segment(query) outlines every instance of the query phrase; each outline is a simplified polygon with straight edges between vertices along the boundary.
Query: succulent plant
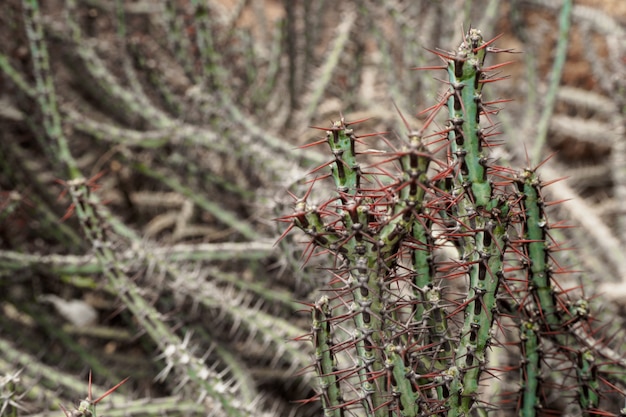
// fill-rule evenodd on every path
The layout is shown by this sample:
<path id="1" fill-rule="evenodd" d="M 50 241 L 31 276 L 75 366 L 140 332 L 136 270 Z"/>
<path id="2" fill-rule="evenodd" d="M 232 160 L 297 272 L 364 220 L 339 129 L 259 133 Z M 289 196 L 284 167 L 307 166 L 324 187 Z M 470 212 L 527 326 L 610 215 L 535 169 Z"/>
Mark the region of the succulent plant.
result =
<path id="1" fill-rule="evenodd" d="M 349 122 L 341 118 L 325 129 L 326 137 L 314 144 L 327 144 L 332 158 L 314 171 L 316 175 L 304 197 L 295 197 L 295 212 L 281 219 L 310 236 L 308 254 L 331 253 L 331 279 L 323 294 L 312 307 L 312 328 L 310 336 L 315 349 L 315 370 L 319 381 L 318 394 L 326 416 L 363 415 L 367 416 L 486 415 L 493 409 L 512 409 L 522 417 L 546 414 L 550 408 L 545 394 L 552 389 L 575 390 L 570 396 L 582 415 L 615 415 L 619 410 L 600 410 L 603 392 L 616 390 L 616 380 L 624 381 L 623 371 L 612 373 L 623 365 L 597 333 L 584 292 L 563 288 L 557 277 L 570 272 L 553 257 L 560 247 L 551 234 L 563 225 L 550 221 L 545 207 L 559 202 L 547 202 L 542 190 L 550 184 L 539 179 L 538 166 L 518 170 L 493 160 L 490 150 L 498 144 L 495 115 L 502 100 L 488 101 L 482 93 L 487 84 L 498 80 L 492 72 L 505 64 L 486 66 L 485 60 L 488 54 L 507 52 L 493 46 L 495 39 L 486 41 L 479 29 L 469 28 L 456 52 L 433 51 L 445 64 L 434 68 L 447 71 L 446 90 L 437 103 L 425 110 L 427 117 L 419 131 L 410 129 L 401 143 L 385 140 L 390 150 L 373 150 L 370 142 L 383 135 L 355 133 L 359 121 Z M 518 354 L 518 363 L 497 364 L 497 352 L 505 349 Z M 500 380 L 517 381 L 517 386 L 497 393 L 489 386 Z M 332 197 L 314 204 L 317 189 L 330 186 Z M 446 112 L 446 125 L 435 129 L 438 113 Z M 329 168 L 331 173 L 320 175 L 321 170 Z"/>
<path id="2" fill-rule="evenodd" d="M 619 0 L 572 5 L 572 0 L 444 1 L 353 0 L 333 4 L 323 1 L 230 0 L 78 1 L 5 0 L 0 15 L 0 370 L 0 415 L 55 415 L 96 413 L 109 417 L 141 415 L 290 416 L 344 415 L 428 413 L 517 414 L 617 414 L 622 403 L 624 313 L 619 308 L 626 281 L 626 218 L 620 205 L 626 195 L 623 25 Z M 509 82 L 495 83 L 494 43 L 475 48 L 468 37 L 464 54 L 436 52 L 445 62 L 437 76 L 455 78 L 436 99 L 437 81 L 427 71 L 408 76 L 411 66 L 426 66 L 433 57 L 424 46 L 453 46 L 462 21 L 506 34 L 496 43 L 524 50 Z M 304 227 L 313 237 L 304 258 L 329 253 L 330 286 L 320 286 L 313 262 L 300 271 L 295 234 L 275 245 L 278 226 L 271 221 L 291 203 L 284 188 L 297 195 L 297 212 L 284 219 Z M 319 132 L 306 127 L 342 114 L 330 127 L 333 158 L 316 172 L 312 188 L 301 178 L 326 160 L 325 153 L 295 148 Z M 404 115 L 418 103 L 432 103 L 402 140 L 366 132 L 405 129 L 392 104 Z M 101 394 L 127 376 L 130 381 L 101 400 L 83 400 L 89 370 L 95 375 L 89 390 Z M 486 96 L 515 98 L 501 114 Z M 583 256 L 573 259 L 563 238 L 571 240 Z M 558 230 L 567 214 L 578 229 Z M 561 152 L 538 170 L 549 149 Z M 532 158 L 521 171 L 503 166 L 522 167 L 526 147 Z M 543 178 L 572 177 L 548 187 Z M 470 100 L 484 90 L 482 109 Z M 574 200 L 553 210 L 550 200 Z M 315 385 L 322 401 L 296 401 L 313 397 Z M 297 372 L 309 364 L 319 372 Z"/>

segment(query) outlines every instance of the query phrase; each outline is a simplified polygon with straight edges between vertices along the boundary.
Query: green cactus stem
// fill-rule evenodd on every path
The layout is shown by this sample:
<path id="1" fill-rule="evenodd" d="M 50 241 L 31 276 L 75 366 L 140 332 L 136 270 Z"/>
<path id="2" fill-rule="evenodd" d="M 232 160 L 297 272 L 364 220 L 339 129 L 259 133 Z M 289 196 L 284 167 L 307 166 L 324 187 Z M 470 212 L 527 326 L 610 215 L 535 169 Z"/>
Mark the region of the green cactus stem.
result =
<path id="1" fill-rule="evenodd" d="M 480 114 L 483 110 L 481 93 L 484 79 L 483 65 L 486 55 L 486 48 L 488 44 L 483 39 L 481 32 L 477 29 L 470 29 L 455 55 L 449 58 L 448 65 L 448 72 L 451 91 L 447 103 L 450 114 L 449 136 L 452 153 L 458 166 L 460 183 L 471 196 L 476 207 L 485 207 L 491 199 L 491 188 L 487 177 L 486 156 L 483 152 L 484 142 L 480 125 Z"/>
<path id="2" fill-rule="evenodd" d="M 328 296 L 323 296 L 318 300 L 313 309 L 313 319 L 312 328 L 313 343 L 315 347 L 316 367 L 317 374 L 319 375 L 322 393 L 321 398 L 325 416 L 330 417 L 341 417 L 344 415 L 342 406 L 343 400 L 337 370 L 337 362 L 333 349 L 332 329 L 330 320 L 331 316 L 329 301 Z"/>
<path id="3" fill-rule="evenodd" d="M 584 417 L 594 416 L 598 415 L 599 398 L 600 386 L 598 380 L 598 371 L 594 354 L 588 348 L 578 352 L 577 365 L 578 398 Z"/>
<path id="4" fill-rule="evenodd" d="M 536 415 L 537 410 L 540 406 L 539 393 L 541 374 L 542 351 L 539 336 L 539 326 L 531 321 L 524 321 L 521 325 L 520 335 L 522 360 L 521 369 L 521 388 L 520 407 L 518 413 L 520 417 L 527 417 Z"/>
<path id="5" fill-rule="evenodd" d="M 543 210 L 543 201 L 539 189 L 541 184 L 536 174 L 531 170 L 525 170 L 517 182 L 518 187 L 523 195 L 522 203 L 524 207 L 525 222 L 524 227 L 524 237 L 526 241 L 524 245 L 529 264 L 529 272 L 530 290 L 534 295 L 540 318 L 548 331 L 559 331 L 561 326 L 561 314 L 557 308 L 556 294 L 551 281 L 552 273 L 550 259 L 550 249 L 547 245 L 547 234 L 548 226 L 547 219 Z"/>

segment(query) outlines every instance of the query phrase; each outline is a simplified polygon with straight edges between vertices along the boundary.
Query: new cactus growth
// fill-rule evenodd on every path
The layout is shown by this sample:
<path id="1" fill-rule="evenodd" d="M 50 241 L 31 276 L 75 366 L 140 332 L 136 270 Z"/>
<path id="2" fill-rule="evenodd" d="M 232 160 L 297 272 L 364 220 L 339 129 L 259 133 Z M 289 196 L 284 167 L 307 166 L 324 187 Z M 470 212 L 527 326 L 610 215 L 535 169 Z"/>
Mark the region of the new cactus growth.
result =
<path id="1" fill-rule="evenodd" d="M 494 80 L 490 71 L 502 65 L 484 66 L 489 53 L 501 52 L 472 27 L 454 53 L 437 52 L 448 75 L 447 90 L 438 103 L 430 108 L 424 125 L 418 131 L 410 130 L 402 145 L 388 151 L 368 152 L 360 149 L 374 135 L 358 136 L 353 129 L 359 121 L 350 123 L 341 118 L 326 130 L 326 138 L 317 143 L 327 143 L 333 158 L 320 167 L 308 193 L 296 201 L 294 214 L 282 218 L 311 237 L 310 251 L 329 252 L 334 258 L 329 289 L 313 306 L 311 339 L 315 348 L 315 368 L 319 381 L 319 397 L 326 416 L 456 416 L 485 415 L 494 410 L 514 409 L 518 415 L 527 417 L 546 413 L 550 406 L 545 395 L 550 386 L 576 387 L 577 393 L 570 396 L 582 415 L 617 415 L 619 410 L 600 410 L 603 391 L 616 390 L 624 376 L 609 373 L 616 357 L 610 357 L 591 324 L 587 300 L 574 298 L 554 278 L 565 271 L 553 258 L 555 248 L 541 191 L 544 185 L 533 167 L 519 171 L 496 164 L 490 157 L 493 104 L 483 98 L 484 85 Z M 488 378 L 518 380 L 516 392 L 493 395 L 485 387 Z M 519 364 L 503 367 L 491 363 L 496 350 L 504 346 L 520 353 Z M 314 206 L 310 201 L 315 188 L 331 182 L 334 196 Z M 434 119 L 447 108 L 446 127 L 432 134 Z M 319 171 L 330 166 L 330 174 L 320 178 Z"/>

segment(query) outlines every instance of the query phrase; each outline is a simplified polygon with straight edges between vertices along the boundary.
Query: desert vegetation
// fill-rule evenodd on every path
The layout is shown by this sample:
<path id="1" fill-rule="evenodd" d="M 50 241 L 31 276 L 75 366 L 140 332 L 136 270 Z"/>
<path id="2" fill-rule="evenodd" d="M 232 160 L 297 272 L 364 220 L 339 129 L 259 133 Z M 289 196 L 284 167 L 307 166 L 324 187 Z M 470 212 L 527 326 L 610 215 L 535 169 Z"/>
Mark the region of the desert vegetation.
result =
<path id="1" fill-rule="evenodd" d="M 0 217 L 0 415 L 63 415 L 65 409 L 92 412 L 80 399 L 98 399 L 121 380 L 129 379 L 97 404 L 99 415 L 442 415 L 529 415 L 619 415 L 624 405 L 623 326 L 626 226 L 625 52 L 626 12 L 621 2 L 463 1 L 441 2 L 363 1 L 189 1 L 7 0 L 0 17 L 0 146 L 2 158 Z M 477 282 L 491 277 L 497 287 L 481 288 Z M 374 340 L 362 336 L 374 325 Z"/>

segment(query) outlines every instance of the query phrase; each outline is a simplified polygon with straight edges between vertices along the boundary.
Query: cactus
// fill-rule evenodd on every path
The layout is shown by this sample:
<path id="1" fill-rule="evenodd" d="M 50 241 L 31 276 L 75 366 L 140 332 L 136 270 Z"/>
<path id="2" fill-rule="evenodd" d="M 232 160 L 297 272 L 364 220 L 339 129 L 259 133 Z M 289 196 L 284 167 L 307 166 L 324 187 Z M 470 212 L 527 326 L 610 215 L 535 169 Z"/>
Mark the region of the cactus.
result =
<path id="1" fill-rule="evenodd" d="M 495 81 L 492 71 L 504 65 L 484 66 L 487 55 L 501 52 L 476 29 L 471 27 L 455 52 L 435 52 L 446 64 L 437 68 L 448 72 L 447 92 L 424 113 L 428 116 L 420 130 L 410 130 L 401 145 L 386 152 L 363 150 L 377 134 L 358 135 L 353 128 L 361 121 L 347 122 L 343 117 L 325 129 L 326 137 L 312 145 L 328 144 L 332 158 L 314 171 L 316 175 L 304 197 L 296 199 L 294 212 L 280 219 L 290 223 L 287 232 L 297 227 L 310 237 L 308 257 L 324 252 L 332 255 L 332 277 L 322 297 L 313 305 L 311 339 L 315 349 L 314 368 L 319 381 L 318 395 L 326 416 L 454 416 L 487 415 L 491 409 L 511 409 L 525 417 L 547 413 L 550 407 L 545 394 L 552 387 L 576 386 L 577 393 L 571 397 L 583 416 L 615 415 L 624 411 L 600 409 L 603 392 L 619 390 L 625 376 L 611 372 L 623 364 L 597 334 L 584 293 L 562 288 L 555 276 L 569 272 L 556 261 L 554 253 L 559 248 L 550 232 L 562 226 L 549 222 L 542 190 L 550 184 L 540 181 L 537 166 L 518 170 L 496 164 L 490 157 L 490 148 L 495 146 L 495 101 L 487 102 L 482 94 L 486 84 Z M 490 377 L 518 381 L 516 390 L 491 395 L 485 386 Z M 503 349 L 517 350 L 520 354 L 519 365 L 500 367 L 493 360 Z M 313 205 L 314 191 L 323 186 L 333 189 L 332 197 Z M 445 127 L 433 133 L 436 117 L 447 109 Z M 319 173 L 329 167 L 329 175 Z"/>
<path id="2" fill-rule="evenodd" d="M 0 249 L 0 415 L 63 415 L 61 403 L 72 413 L 92 411 L 75 399 L 85 397 L 88 369 L 94 372 L 93 392 L 100 394 L 128 375 L 133 382 L 96 405 L 99 415 L 299 415 L 358 415 L 366 402 L 381 413 L 400 408 L 405 415 L 442 411 L 474 389 L 470 413 L 485 410 L 491 415 L 529 414 L 538 406 L 570 416 L 602 410 L 616 414 L 623 401 L 606 382 L 622 387 L 612 364 L 624 365 L 614 351 L 623 337 L 602 338 L 589 314 L 599 302 L 584 297 L 599 292 L 613 299 L 597 318 L 612 315 L 610 334 L 625 326 L 618 302 L 626 264 L 621 250 L 626 236 L 619 195 L 625 195 L 623 86 L 624 29 L 614 2 L 586 5 L 535 0 L 466 2 L 400 1 L 395 0 L 330 2 L 242 0 L 75 1 L 5 0 L 0 17 Z M 524 82 L 471 85 L 473 71 L 435 75 L 457 77 L 459 96 L 448 93 L 434 99 L 436 77 L 407 75 L 410 66 L 426 66 L 433 57 L 423 46 L 451 45 L 461 20 L 506 31 L 507 40 L 523 44 Z M 267 220 L 285 214 L 285 187 L 302 199 L 296 217 L 316 234 L 304 257 L 335 250 L 331 288 L 317 294 L 318 276 L 310 267 L 296 273 L 298 248 L 289 237 L 276 248 L 276 225 Z M 333 146 L 341 167 L 332 162 L 314 174 L 322 177 L 329 169 L 340 181 L 341 192 L 332 203 L 320 196 L 321 177 L 307 195 L 300 180 L 328 154 L 294 147 L 308 142 L 300 130 L 336 116 L 340 107 L 349 123 L 337 121 Z M 444 128 L 445 119 L 462 118 L 471 92 L 496 98 L 519 87 L 515 105 L 498 115 L 508 145 L 494 150 L 489 124 L 497 119 L 492 106 L 477 111 L 488 148 L 473 140 L 470 125 Z M 405 131 L 389 100 L 405 115 L 415 102 L 435 104 L 404 143 L 391 138 L 392 152 L 363 152 L 381 147 L 380 137 L 363 135 L 372 123 Z M 601 280 L 602 288 L 569 291 L 562 278 L 571 280 L 556 242 L 571 237 L 584 255 L 576 259 L 592 272 L 582 281 Z M 579 199 L 562 206 L 581 228 L 561 232 L 547 209 L 546 190 L 554 200 Z M 96 323 L 85 327 L 44 300 L 85 304 Z M 523 143 L 531 157 L 528 170 L 498 171 L 494 160 L 511 158 L 522 168 Z M 470 283 L 502 273 L 496 296 Z M 567 150 L 536 170 L 547 149 L 557 150 L 567 140 Z M 492 66 L 490 53 L 481 49 L 470 59 Z M 576 178 L 546 188 L 538 178 Z M 578 406 L 553 401 L 561 388 Z M 319 385 L 319 400 L 300 405 L 296 400 L 313 397 L 312 385 Z M 319 375 L 295 372 L 309 364 Z M 316 201 L 320 218 L 306 214 Z M 472 155 L 488 155 L 484 168 Z M 298 300 L 314 309 L 307 316 Z M 457 116 L 445 113 L 458 102 Z M 453 385 L 465 391 L 453 398 Z M 471 248 L 481 244 L 484 256 Z M 355 135 L 355 149 L 346 150 Z"/>

